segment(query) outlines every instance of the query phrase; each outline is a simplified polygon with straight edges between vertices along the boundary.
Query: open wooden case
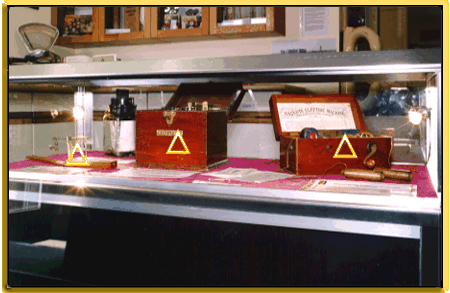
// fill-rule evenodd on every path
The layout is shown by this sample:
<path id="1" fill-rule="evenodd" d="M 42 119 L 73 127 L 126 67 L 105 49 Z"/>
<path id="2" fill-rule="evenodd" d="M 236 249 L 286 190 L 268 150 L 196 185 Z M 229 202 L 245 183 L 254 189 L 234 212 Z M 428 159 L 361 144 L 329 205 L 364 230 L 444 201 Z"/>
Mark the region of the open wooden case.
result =
<path id="1" fill-rule="evenodd" d="M 160 110 L 136 111 L 136 166 L 175 169 L 202 170 L 210 170 L 228 163 L 227 154 L 227 121 L 232 119 L 245 93 L 240 83 L 208 83 L 204 84 L 181 84 L 177 90 L 164 108 Z M 203 108 L 206 101 L 209 108 Z"/>
<path id="2" fill-rule="evenodd" d="M 358 169 L 389 168 L 392 145 L 392 137 L 386 136 L 374 137 L 367 133 L 356 98 L 350 95 L 303 95 L 285 94 L 281 95 L 273 95 L 269 100 L 276 140 L 280 140 L 280 167 L 298 175 L 311 175 L 338 174 L 345 168 Z M 360 134 L 337 137 L 323 138 L 302 138 L 300 134 L 302 130 L 307 128 L 313 128 L 317 130 L 361 130 Z"/>

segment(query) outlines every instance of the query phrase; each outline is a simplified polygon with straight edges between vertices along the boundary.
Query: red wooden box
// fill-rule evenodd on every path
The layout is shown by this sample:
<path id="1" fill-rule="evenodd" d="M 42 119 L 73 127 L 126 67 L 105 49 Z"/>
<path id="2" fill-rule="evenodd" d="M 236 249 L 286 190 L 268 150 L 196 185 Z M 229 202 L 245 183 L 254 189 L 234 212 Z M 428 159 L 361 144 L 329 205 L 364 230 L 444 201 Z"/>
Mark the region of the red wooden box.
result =
<path id="1" fill-rule="evenodd" d="M 288 94 L 284 95 L 273 95 L 269 101 L 270 105 L 276 139 L 280 141 L 280 167 L 286 169 L 290 172 L 299 175 L 311 175 L 338 174 L 346 167 L 350 169 L 369 169 L 365 163 L 369 159 L 373 160 L 376 168 L 390 168 L 390 158 L 392 147 L 392 138 L 387 136 L 356 138 L 349 135 L 348 140 L 355 154 L 353 154 L 347 141 L 343 141 L 343 137 L 335 138 L 322 138 L 312 139 L 300 138 L 299 134 L 303 128 L 311 127 L 319 130 L 358 129 L 365 133 L 366 131 L 356 97 L 349 95 L 299 95 Z M 376 149 L 373 155 L 368 158 L 373 149 L 375 143 Z"/>
<path id="2" fill-rule="evenodd" d="M 197 170 L 210 170 L 228 163 L 227 154 L 227 121 L 232 119 L 245 93 L 241 84 L 219 83 L 210 83 L 206 84 L 181 84 L 165 107 L 175 109 L 136 111 L 136 166 L 145 167 Z M 185 109 L 189 106 L 202 108 L 203 102 L 208 102 L 208 110 L 204 111 L 200 109 Z"/>

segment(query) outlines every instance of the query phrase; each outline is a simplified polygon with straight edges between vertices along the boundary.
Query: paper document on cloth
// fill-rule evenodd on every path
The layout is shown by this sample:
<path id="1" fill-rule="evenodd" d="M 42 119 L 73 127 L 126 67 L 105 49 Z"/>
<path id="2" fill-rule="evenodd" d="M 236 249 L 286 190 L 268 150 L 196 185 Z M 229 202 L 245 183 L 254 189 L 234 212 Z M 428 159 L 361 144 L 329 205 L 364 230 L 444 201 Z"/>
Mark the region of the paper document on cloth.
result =
<path id="1" fill-rule="evenodd" d="M 19 169 L 12 171 L 25 172 L 32 172 L 43 173 L 59 175 L 71 175 L 82 174 L 93 169 L 83 168 L 72 167 L 52 166 L 47 166 L 35 165 L 37 166 L 32 166 Z"/>
<path id="2" fill-rule="evenodd" d="M 102 173 L 101 176 L 118 177 L 134 177 L 157 178 L 173 178 L 177 179 L 181 178 L 185 178 L 198 173 L 194 171 L 185 171 L 167 170 L 155 169 L 133 168 L 128 168 L 126 169 L 122 169 L 119 171 L 111 173 Z"/>
<path id="3" fill-rule="evenodd" d="M 249 182 L 260 183 L 270 181 L 274 181 L 284 179 L 291 177 L 296 175 L 294 175 L 281 173 L 265 171 L 258 171 L 245 175 L 240 178 L 236 179 L 236 180 Z"/>
<path id="4" fill-rule="evenodd" d="M 133 163 L 137 162 L 136 161 L 135 159 L 116 159 L 118 165 L 127 165 Z"/>
<path id="5" fill-rule="evenodd" d="M 208 176 L 218 177 L 222 179 L 235 180 L 241 181 L 258 183 L 277 180 L 284 179 L 295 175 L 274 172 L 264 171 L 259 171 L 255 169 L 235 168 L 229 168 L 221 171 L 213 172 L 202 174 Z"/>
<path id="6" fill-rule="evenodd" d="M 230 179 L 235 180 L 235 178 L 239 178 L 245 175 L 250 174 L 258 170 L 255 169 L 243 168 L 228 168 L 220 171 L 216 171 L 203 174 L 204 175 L 216 177 L 224 179 Z"/>
<path id="7" fill-rule="evenodd" d="M 417 185 L 409 184 L 384 183 L 374 182 L 355 181 L 339 180 L 321 180 L 313 180 L 302 188 L 303 190 L 312 191 L 331 192 L 353 194 L 373 195 L 394 196 L 409 196 L 413 197 L 417 196 Z"/>

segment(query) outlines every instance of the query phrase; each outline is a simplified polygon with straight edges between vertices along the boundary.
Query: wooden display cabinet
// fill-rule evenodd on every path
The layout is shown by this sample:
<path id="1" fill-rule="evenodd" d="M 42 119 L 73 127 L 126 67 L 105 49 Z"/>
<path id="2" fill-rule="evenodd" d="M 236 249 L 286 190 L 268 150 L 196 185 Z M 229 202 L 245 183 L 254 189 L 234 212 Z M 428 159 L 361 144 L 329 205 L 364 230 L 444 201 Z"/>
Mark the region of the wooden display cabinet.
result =
<path id="1" fill-rule="evenodd" d="M 234 9 L 244 9 L 248 7 L 210 7 L 210 35 L 221 35 L 224 37 L 248 37 L 252 35 L 256 37 L 269 35 L 285 35 L 285 7 L 264 7 L 265 9 L 264 15 L 266 19 L 264 23 L 245 24 L 245 20 L 256 19 L 253 14 L 248 15 L 249 17 L 243 15 L 241 19 L 244 24 L 234 25 L 220 25 L 226 18 L 221 14 L 229 14 L 228 10 L 234 11 Z M 234 15 L 229 17 L 233 19 Z"/>
<path id="2" fill-rule="evenodd" d="M 146 38 L 150 38 L 151 19 L 150 12 L 150 7 L 133 7 L 98 7 L 99 22 L 98 29 L 98 35 L 100 43 L 101 42 L 134 41 Z M 120 18 L 121 14 L 126 14 L 122 16 L 123 22 L 122 26 L 130 32 L 123 33 L 115 32 L 109 33 L 106 29 L 113 29 L 120 30 Z M 141 14 L 142 12 L 143 19 L 141 19 Z"/>
<path id="3" fill-rule="evenodd" d="M 92 20 L 91 25 L 92 33 L 86 33 L 82 32 L 78 34 L 65 34 L 65 29 L 67 26 L 66 20 L 66 16 L 75 15 L 75 7 L 51 7 L 51 24 L 56 27 L 57 27 L 60 33 L 58 38 L 55 44 L 61 46 L 70 47 L 74 47 L 78 44 L 84 44 L 89 43 L 98 42 L 99 38 L 98 34 L 99 8 L 97 7 L 92 7 L 92 14 L 91 16 Z M 89 9 L 87 6 L 83 8 Z"/>
<path id="4" fill-rule="evenodd" d="M 164 24 L 164 7 L 151 7 L 151 12 L 152 20 L 152 37 L 156 37 L 159 39 L 166 39 L 171 38 L 173 42 L 176 39 L 184 40 L 188 37 L 192 37 L 209 36 L 209 27 L 210 7 L 201 7 L 202 21 L 201 19 L 202 26 L 193 28 L 185 28 L 162 30 L 161 28 Z"/>
<path id="5" fill-rule="evenodd" d="M 60 30 L 60 37 L 56 40 L 56 45 L 67 47 L 98 47 L 116 45 L 126 45 L 160 43 L 202 40 L 224 38 L 231 39 L 235 38 L 264 37 L 285 35 L 285 7 L 259 7 L 264 10 L 265 19 L 264 23 L 253 24 L 218 26 L 218 11 L 224 7 L 201 7 L 201 27 L 172 29 L 162 30 L 161 25 L 164 21 L 164 7 L 123 7 L 134 11 L 124 14 L 128 17 L 137 15 L 138 29 L 132 22 L 120 27 L 130 28 L 129 32 L 113 33 L 107 34 L 106 29 L 117 27 L 117 11 L 118 7 L 106 6 L 108 7 L 92 7 L 92 33 L 88 34 L 64 35 L 65 29 L 66 15 L 75 15 L 75 7 L 52 7 L 51 14 L 52 24 Z"/>

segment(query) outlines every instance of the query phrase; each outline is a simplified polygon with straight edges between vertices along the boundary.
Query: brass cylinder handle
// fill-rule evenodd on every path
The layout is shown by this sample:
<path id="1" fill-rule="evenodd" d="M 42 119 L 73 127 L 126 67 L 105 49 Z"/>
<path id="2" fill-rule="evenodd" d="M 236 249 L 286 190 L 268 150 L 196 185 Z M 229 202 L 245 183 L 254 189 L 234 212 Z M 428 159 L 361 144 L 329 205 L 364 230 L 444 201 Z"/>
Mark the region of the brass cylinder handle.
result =
<path id="1" fill-rule="evenodd" d="M 385 178 L 387 178 L 395 180 L 400 180 L 410 182 L 413 180 L 413 175 L 411 171 L 409 170 L 405 170 L 397 169 L 399 170 L 389 169 L 390 170 L 378 169 L 377 168 L 373 171 L 378 172 L 380 172 L 384 174 Z"/>
<path id="2" fill-rule="evenodd" d="M 350 179 L 357 179 L 373 181 L 377 181 L 382 182 L 385 178 L 384 174 L 382 173 L 377 172 L 373 171 L 356 169 L 347 169 L 343 171 L 342 170 L 341 174 Z"/>

